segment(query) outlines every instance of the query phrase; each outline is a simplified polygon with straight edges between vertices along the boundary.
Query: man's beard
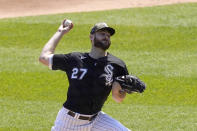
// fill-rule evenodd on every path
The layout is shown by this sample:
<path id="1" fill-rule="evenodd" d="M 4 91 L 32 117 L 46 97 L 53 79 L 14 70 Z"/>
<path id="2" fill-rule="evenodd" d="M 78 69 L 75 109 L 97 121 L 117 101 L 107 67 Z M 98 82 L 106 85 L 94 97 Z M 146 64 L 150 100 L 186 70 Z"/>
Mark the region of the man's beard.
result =
<path id="1" fill-rule="evenodd" d="M 106 50 L 110 47 L 111 43 L 109 39 L 109 41 L 106 40 L 105 42 L 102 40 L 98 40 L 95 35 L 94 42 L 94 46 L 100 48 L 104 50 Z"/>

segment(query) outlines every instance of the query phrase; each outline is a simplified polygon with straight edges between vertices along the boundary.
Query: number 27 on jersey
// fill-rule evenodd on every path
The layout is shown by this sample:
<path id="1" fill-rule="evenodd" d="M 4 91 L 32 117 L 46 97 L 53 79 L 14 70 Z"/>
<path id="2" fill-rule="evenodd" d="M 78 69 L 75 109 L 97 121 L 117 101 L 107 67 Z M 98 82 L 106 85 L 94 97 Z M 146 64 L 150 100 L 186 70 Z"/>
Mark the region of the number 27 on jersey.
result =
<path id="1" fill-rule="evenodd" d="M 85 68 L 73 68 L 72 71 L 71 79 L 77 79 L 82 80 L 86 73 L 87 73 L 87 69 Z"/>

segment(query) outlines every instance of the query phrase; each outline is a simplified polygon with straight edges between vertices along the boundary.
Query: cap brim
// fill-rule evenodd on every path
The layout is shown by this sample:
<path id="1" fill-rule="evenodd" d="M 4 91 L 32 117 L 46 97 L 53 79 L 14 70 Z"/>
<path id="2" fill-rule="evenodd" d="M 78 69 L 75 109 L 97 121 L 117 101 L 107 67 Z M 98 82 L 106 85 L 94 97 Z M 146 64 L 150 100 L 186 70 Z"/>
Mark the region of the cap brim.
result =
<path id="1" fill-rule="evenodd" d="M 115 34 L 115 30 L 113 28 L 109 27 L 104 27 L 104 28 L 97 30 L 100 31 L 98 30 L 102 31 L 106 31 L 105 30 L 109 32 L 111 36 Z"/>

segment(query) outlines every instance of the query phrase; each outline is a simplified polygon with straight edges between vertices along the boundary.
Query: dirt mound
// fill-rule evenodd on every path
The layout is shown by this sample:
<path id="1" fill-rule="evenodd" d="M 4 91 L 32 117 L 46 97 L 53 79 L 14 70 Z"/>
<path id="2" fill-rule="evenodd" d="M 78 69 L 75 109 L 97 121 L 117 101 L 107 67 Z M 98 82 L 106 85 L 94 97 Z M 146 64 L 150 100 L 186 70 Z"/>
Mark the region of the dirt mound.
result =
<path id="1" fill-rule="evenodd" d="M 188 2 L 197 2 L 197 0 L 55 0 L 26 0 L 0 0 L 0 18 L 13 17 L 24 16 L 28 16 L 46 14 L 51 14 L 69 12 L 81 12 L 94 11 L 101 10 L 116 9 L 134 7 L 138 7 L 151 6 L 169 4 L 179 3 Z"/>

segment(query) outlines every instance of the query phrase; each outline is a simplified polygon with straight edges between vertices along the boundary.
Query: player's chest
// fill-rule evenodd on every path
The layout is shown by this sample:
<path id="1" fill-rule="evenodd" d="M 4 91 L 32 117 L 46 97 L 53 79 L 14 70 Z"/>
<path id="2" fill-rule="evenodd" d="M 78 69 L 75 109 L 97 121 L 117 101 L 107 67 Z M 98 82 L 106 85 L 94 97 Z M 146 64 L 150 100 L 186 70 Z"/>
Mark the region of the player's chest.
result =
<path id="1" fill-rule="evenodd" d="M 81 82 L 80 81 L 84 82 L 84 81 L 88 83 L 103 83 L 103 84 L 111 86 L 112 82 L 113 82 L 113 78 L 116 71 L 116 67 L 112 64 L 107 62 L 100 62 L 93 61 L 89 62 L 83 62 L 73 63 L 73 64 L 70 69 L 70 72 L 68 76 L 69 76 L 71 80 L 77 81 Z"/>

